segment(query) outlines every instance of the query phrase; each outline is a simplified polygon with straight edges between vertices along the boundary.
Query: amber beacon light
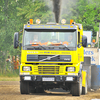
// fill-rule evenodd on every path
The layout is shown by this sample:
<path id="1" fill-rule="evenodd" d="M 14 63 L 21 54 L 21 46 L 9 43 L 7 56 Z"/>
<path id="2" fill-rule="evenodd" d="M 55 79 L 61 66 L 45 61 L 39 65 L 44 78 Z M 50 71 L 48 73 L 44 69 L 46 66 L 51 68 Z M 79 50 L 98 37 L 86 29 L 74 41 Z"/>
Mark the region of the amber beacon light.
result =
<path id="1" fill-rule="evenodd" d="M 74 21 L 72 18 L 70 21 L 70 23 L 71 25 Z"/>
<path id="2" fill-rule="evenodd" d="M 33 24 L 33 19 L 30 19 L 30 24 Z"/>

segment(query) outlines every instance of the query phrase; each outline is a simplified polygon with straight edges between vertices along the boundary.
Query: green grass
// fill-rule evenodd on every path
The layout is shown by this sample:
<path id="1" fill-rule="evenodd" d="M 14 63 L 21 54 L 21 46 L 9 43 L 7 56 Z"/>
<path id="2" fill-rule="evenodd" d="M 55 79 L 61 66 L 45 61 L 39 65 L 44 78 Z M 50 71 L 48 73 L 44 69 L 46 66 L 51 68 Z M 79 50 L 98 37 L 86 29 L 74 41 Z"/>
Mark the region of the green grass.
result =
<path id="1" fill-rule="evenodd" d="M 20 81 L 19 72 L 19 70 L 15 70 L 11 71 L 0 70 L 0 81 Z"/>
<path id="2" fill-rule="evenodd" d="M 4 70 L 0 72 L 0 77 L 19 77 L 19 70 L 9 71 L 4 71 Z"/>
<path id="3" fill-rule="evenodd" d="M 5 73 L 7 74 L 0 74 L 0 77 L 19 77 L 19 75 L 14 73 L 15 74 L 9 73 Z"/>
<path id="4" fill-rule="evenodd" d="M 20 81 L 20 78 L 18 77 L 1 77 L 0 75 L 0 81 Z"/>

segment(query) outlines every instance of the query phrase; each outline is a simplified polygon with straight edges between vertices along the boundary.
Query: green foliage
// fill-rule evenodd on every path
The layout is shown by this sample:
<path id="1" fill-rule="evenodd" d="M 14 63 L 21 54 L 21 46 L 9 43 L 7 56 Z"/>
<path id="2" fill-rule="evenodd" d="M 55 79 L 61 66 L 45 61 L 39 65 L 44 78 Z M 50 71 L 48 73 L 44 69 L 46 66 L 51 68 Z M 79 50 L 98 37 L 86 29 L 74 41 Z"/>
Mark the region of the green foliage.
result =
<path id="1" fill-rule="evenodd" d="M 49 4 L 49 1 L 43 0 L 0 0 L 0 69 L 2 69 L 2 70 L 6 68 L 6 60 L 8 55 L 12 56 L 15 55 L 15 56 L 18 55 L 20 56 L 20 49 L 14 49 L 13 47 L 14 33 L 17 32 L 18 32 L 23 29 L 23 24 L 27 23 L 31 17 L 34 21 L 35 24 L 36 19 L 40 19 L 42 24 L 46 24 L 48 22 L 53 21 L 54 18 L 51 17 L 54 16 L 53 12 L 51 9 L 51 4 Z M 70 19 L 74 19 L 75 21 L 75 22 L 83 24 L 83 26 L 84 30 L 88 30 L 93 32 L 93 36 L 95 36 L 97 31 L 99 30 L 100 14 L 100 0 L 67 0 L 69 1 L 64 0 L 67 1 L 61 6 L 62 8 L 61 19 L 64 18 L 68 21 L 67 22 L 68 24 Z M 20 35 L 20 43 L 22 40 L 22 35 Z M 3 71 L 2 74 L 4 74 Z M 11 71 L 10 73 L 12 73 Z M 49 8 L 48 6 L 49 5 Z"/>
<path id="2" fill-rule="evenodd" d="M 14 71 L 15 72 L 9 72 L 3 73 L 5 72 L 0 73 L 0 77 L 7 77 L 5 76 L 10 77 L 18 77 L 20 75 L 18 73 Z"/>
<path id="3" fill-rule="evenodd" d="M 37 19 L 41 19 L 42 23 L 47 23 L 50 19 L 51 17 L 49 16 L 52 16 L 52 13 L 46 5 L 45 1 L 44 3 L 43 0 L 35 0 L 34 2 L 31 0 L 23 7 L 17 7 L 18 13 L 17 15 L 20 16 L 24 16 L 27 21 L 31 18 L 34 19 L 34 24 L 36 20 Z"/>
<path id="4" fill-rule="evenodd" d="M 99 30 L 100 15 L 99 12 L 100 14 L 100 6 L 99 8 L 100 2 L 97 1 L 99 0 L 90 0 L 92 1 L 87 0 L 83 1 L 85 0 L 78 0 L 76 6 L 74 6 L 72 13 L 73 13 L 72 18 L 74 18 L 75 22 L 80 23 L 83 25 L 84 30 L 88 30 L 93 32 L 93 36 L 95 36 L 97 31 Z"/>

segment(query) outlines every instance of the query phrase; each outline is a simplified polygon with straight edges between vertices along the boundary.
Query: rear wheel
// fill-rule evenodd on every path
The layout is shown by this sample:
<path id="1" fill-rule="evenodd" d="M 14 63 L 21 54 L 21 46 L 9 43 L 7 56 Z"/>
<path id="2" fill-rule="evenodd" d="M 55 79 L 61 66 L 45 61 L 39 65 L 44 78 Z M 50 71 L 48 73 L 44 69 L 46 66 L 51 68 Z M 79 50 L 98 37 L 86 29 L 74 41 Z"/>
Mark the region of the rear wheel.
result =
<path id="1" fill-rule="evenodd" d="M 80 96 L 82 92 L 82 79 L 80 78 L 78 83 L 76 83 L 72 84 L 72 96 Z"/>
<path id="2" fill-rule="evenodd" d="M 20 90 L 21 94 L 29 94 L 29 82 L 20 81 Z"/>

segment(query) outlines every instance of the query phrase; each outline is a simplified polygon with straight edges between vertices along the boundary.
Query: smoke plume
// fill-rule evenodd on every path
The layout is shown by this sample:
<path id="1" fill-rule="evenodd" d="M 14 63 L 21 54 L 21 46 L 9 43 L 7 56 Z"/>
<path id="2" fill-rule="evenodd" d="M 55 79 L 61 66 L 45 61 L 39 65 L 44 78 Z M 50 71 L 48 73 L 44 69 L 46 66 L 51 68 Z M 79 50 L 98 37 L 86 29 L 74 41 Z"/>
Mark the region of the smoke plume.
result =
<path id="1" fill-rule="evenodd" d="M 61 22 L 59 21 L 64 18 L 65 19 L 66 19 L 70 18 L 71 20 L 72 13 L 72 9 L 74 5 L 75 7 L 77 0 L 44 0 L 52 12 L 54 12 L 53 15 L 53 20 L 55 17 L 55 22 L 57 23 Z"/>

